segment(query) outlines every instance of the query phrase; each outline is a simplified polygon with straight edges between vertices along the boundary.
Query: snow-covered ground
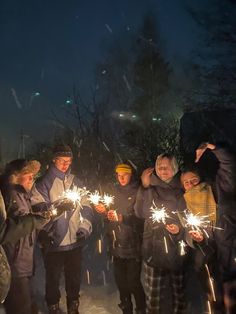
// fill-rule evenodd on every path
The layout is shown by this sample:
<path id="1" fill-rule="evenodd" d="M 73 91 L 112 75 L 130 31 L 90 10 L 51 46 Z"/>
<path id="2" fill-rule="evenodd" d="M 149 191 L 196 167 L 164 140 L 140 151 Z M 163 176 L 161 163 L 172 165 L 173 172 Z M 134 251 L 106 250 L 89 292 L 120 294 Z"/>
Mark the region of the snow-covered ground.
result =
<path id="1" fill-rule="evenodd" d="M 102 280 L 100 282 L 88 284 L 87 279 L 86 270 L 83 279 L 80 296 L 80 314 L 121 314 L 121 311 L 118 306 L 119 301 L 116 287 L 112 278 L 112 270 L 107 275 L 107 283 Z M 36 272 L 33 284 L 35 288 L 35 295 L 40 314 L 44 314 L 48 313 L 44 298 L 44 287 L 45 283 L 44 278 L 45 278 L 43 262 L 39 251 L 38 250 L 36 260 Z M 200 296 L 200 290 L 198 280 L 194 276 L 190 275 L 189 277 L 187 291 L 187 299 L 192 301 L 188 303 L 188 309 L 187 314 L 203 314 L 202 307 L 202 300 Z M 61 278 L 61 296 L 62 294 L 60 305 L 61 313 L 66 314 L 66 299 L 63 278 Z M 164 302 L 166 306 L 166 314 L 170 313 L 171 305 L 169 301 L 172 296 L 167 295 Z M 4 310 L 0 306 L 0 314 L 5 314 Z"/>

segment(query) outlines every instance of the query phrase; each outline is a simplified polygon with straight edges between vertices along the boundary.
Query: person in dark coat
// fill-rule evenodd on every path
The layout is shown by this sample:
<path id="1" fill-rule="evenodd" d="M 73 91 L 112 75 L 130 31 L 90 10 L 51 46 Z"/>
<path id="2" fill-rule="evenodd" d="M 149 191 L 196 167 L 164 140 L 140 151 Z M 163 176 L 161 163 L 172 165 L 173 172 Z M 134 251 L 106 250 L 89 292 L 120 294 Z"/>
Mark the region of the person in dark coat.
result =
<path id="1" fill-rule="evenodd" d="M 206 150 L 210 151 L 217 159 L 219 163 L 215 180 L 212 184 L 212 190 L 210 185 L 202 182 L 200 177 L 196 172 L 190 171 L 184 172 L 181 178 L 186 191 L 185 197 L 188 207 L 197 207 L 202 213 L 207 210 L 209 215 L 213 209 L 213 217 L 211 213 L 209 219 L 216 216 L 216 229 L 213 229 L 212 238 L 216 247 L 217 259 L 217 264 L 215 259 L 212 263 L 214 267 L 213 276 L 217 276 L 220 271 L 221 278 L 216 277 L 217 289 L 216 304 L 213 303 L 214 313 L 223 313 L 232 314 L 236 312 L 236 265 L 235 261 L 236 255 L 236 247 L 235 243 L 236 235 L 236 214 L 235 209 L 236 205 L 235 196 L 235 160 L 232 154 L 227 149 L 220 146 L 209 143 L 202 143 L 196 151 L 196 162 L 198 162 Z M 222 306 L 220 297 L 223 293 L 224 304 L 225 310 Z M 215 206 L 212 198 L 212 191 L 216 191 L 214 195 L 215 197 Z M 198 241 L 204 241 L 203 235 Z M 214 211 L 214 206 L 217 212 L 215 214 Z M 204 186 L 204 192 L 202 189 Z M 223 282 L 223 288 L 221 287 Z"/>
<path id="2" fill-rule="evenodd" d="M 10 287 L 11 277 L 11 270 L 4 250 L 2 245 L 5 245 L 9 243 L 14 244 L 18 241 L 23 237 L 31 233 L 35 229 L 40 228 L 48 222 L 47 218 L 41 215 L 28 213 L 28 214 L 23 216 L 13 217 L 15 218 L 9 217 L 7 219 L 6 213 L 5 206 L 1 192 L 0 193 L 0 303 L 3 303 L 8 293 Z"/>
<path id="3" fill-rule="evenodd" d="M 82 260 L 82 250 L 86 240 L 90 235 L 92 231 L 93 211 L 86 195 L 82 196 L 80 202 L 74 205 L 72 201 L 60 203 L 60 198 L 68 191 L 77 191 L 82 190 L 83 185 L 77 176 L 71 173 L 71 166 L 73 158 L 73 154 L 71 148 L 67 145 L 59 145 L 54 148 L 52 162 L 45 174 L 36 181 L 32 191 L 31 201 L 35 211 L 48 211 L 53 205 L 57 211 L 62 206 L 68 207 L 67 212 L 51 222 L 42 230 L 40 236 L 46 274 L 46 300 L 50 314 L 60 313 L 59 304 L 61 295 L 60 292 L 60 278 L 63 271 L 65 278 L 65 285 L 67 300 L 67 309 L 69 314 L 75 314 L 79 313 L 79 296 L 81 280 Z"/>
<path id="4" fill-rule="evenodd" d="M 34 251 L 36 240 L 36 230 L 32 230 L 29 234 L 23 236 L 15 243 L 12 241 L 7 241 L 6 235 L 3 240 L 4 248 L 11 271 L 11 283 L 9 292 L 4 303 L 5 309 L 7 314 L 19 313 L 26 314 L 32 313 L 33 304 L 31 287 L 31 281 L 34 269 Z M 40 168 L 40 163 L 35 160 L 28 161 L 23 159 L 18 159 L 9 163 L 6 167 L 4 178 L 1 187 L 6 207 L 7 215 L 9 221 L 16 221 L 17 217 L 27 217 L 32 212 L 30 200 L 30 191 L 32 187 L 35 175 L 37 174 Z M 29 229 L 30 225 L 25 229 Z"/>
<path id="5" fill-rule="evenodd" d="M 186 207 L 183 197 L 183 194 L 178 174 L 178 166 L 175 158 L 167 154 L 162 154 L 157 157 L 154 173 L 154 168 L 149 168 L 144 171 L 141 177 L 143 186 L 139 189 L 136 200 L 135 208 L 135 212 L 138 217 L 145 219 L 143 238 L 143 245 L 144 279 L 147 308 L 147 314 L 162 313 L 165 309 L 165 302 L 163 298 L 166 292 L 164 288 L 167 277 L 171 280 L 169 288 L 171 288 L 173 301 L 172 312 L 167 313 L 181 314 L 185 312 L 184 273 L 184 263 L 187 253 L 183 248 L 185 245 L 185 234 L 184 230 L 181 226 L 177 213 L 183 211 Z M 153 218 L 152 213 L 153 208 L 157 210 L 164 209 L 167 216 L 158 221 Z"/>
<path id="6" fill-rule="evenodd" d="M 132 296 L 134 297 L 136 308 L 135 313 L 140 314 L 145 314 L 146 307 L 145 300 L 145 296 L 141 282 L 141 244 L 143 228 L 143 221 L 134 215 L 134 205 L 139 184 L 133 179 L 131 166 L 128 164 L 118 164 L 115 169 L 118 183 L 114 188 L 112 194 L 114 197 L 114 210 L 109 210 L 107 214 L 108 221 L 107 230 L 110 247 L 110 252 L 113 258 L 113 268 L 115 280 L 119 291 L 120 301 L 119 307 L 120 307 L 124 314 L 132 314 L 133 312 Z M 104 205 L 100 204 L 95 207 L 98 212 L 103 213 L 107 212 Z"/>

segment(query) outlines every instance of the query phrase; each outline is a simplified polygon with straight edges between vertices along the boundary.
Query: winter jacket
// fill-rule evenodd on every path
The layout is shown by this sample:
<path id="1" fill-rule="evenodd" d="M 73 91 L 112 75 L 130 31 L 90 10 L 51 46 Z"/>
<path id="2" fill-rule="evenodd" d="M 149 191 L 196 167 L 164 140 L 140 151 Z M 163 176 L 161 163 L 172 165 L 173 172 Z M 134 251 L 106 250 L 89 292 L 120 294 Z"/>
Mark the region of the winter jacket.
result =
<path id="1" fill-rule="evenodd" d="M 11 273 L 10 267 L 4 250 L 1 244 L 7 244 L 11 243 L 13 245 L 22 237 L 32 232 L 36 228 L 42 227 L 46 220 L 42 216 L 29 214 L 28 215 L 20 216 L 12 218 L 10 217 L 6 218 L 5 204 L 4 204 L 2 195 L 0 192 L 0 254 L 0 304 L 4 301 L 7 295 L 8 291 L 10 287 Z"/>
<path id="2" fill-rule="evenodd" d="M 141 245 L 143 229 L 143 220 L 135 216 L 134 211 L 134 205 L 138 188 L 138 185 L 135 181 L 125 186 L 117 185 L 114 189 L 113 193 L 115 201 L 114 206 L 118 214 L 122 214 L 122 222 L 108 222 L 108 233 L 110 245 L 111 254 L 116 257 L 125 258 L 141 258 Z"/>
<path id="3" fill-rule="evenodd" d="M 68 211 L 57 219 L 45 226 L 44 231 L 41 232 L 42 245 L 49 251 L 68 251 L 84 244 L 84 239 L 90 235 L 92 231 L 92 226 L 93 212 L 86 196 L 81 198 L 81 206 L 78 206 L 73 210 Z M 41 211 L 48 210 L 53 203 L 61 197 L 66 190 L 71 190 L 75 188 L 83 188 L 82 184 L 77 177 L 71 174 L 70 171 L 64 173 L 59 170 L 53 165 L 51 165 L 48 170 L 35 184 L 32 190 L 32 195 L 31 200 L 35 211 L 43 210 Z"/>
<path id="4" fill-rule="evenodd" d="M 138 217 L 145 219 L 143 238 L 143 243 L 142 252 L 144 261 L 150 266 L 172 271 L 181 269 L 185 260 L 186 255 L 187 255 L 185 250 L 181 249 L 181 241 L 185 240 L 185 233 L 179 222 L 176 212 L 183 211 L 186 207 L 183 197 L 183 192 L 181 188 L 179 178 L 177 175 L 168 183 L 164 182 L 160 178 L 153 174 L 151 176 L 151 185 L 147 188 L 140 187 L 137 196 L 135 207 L 135 212 Z M 151 216 L 151 208 L 153 204 L 153 200 L 158 208 L 162 208 L 164 206 L 169 216 L 167 219 L 166 223 L 171 224 L 177 224 L 180 228 L 180 232 L 176 235 L 169 233 L 165 228 L 163 223 L 154 222 Z"/>
<path id="5" fill-rule="evenodd" d="M 10 242 L 10 241 L 6 244 L 7 240 L 5 236 L 4 243 L 5 241 L 4 249 L 6 253 L 10 267 L 11 267 L 12 277 L 28 277 L 33 275 L 33 263 L 34 247 L 36 239 L 36 231 L 32 229 L 32 232 L 22 237 L 15 243 Z M 30 195 L 22 186 L 18 185 L 12 185 L 9 192 L 10 200 L 10 204 L 7 209 L 7 216 L 13 219 L 17 217 L 22 216 L 29 214 L 32 210 L 31 211 Z"/>
<path id="6" fill-rule="evenodd" d="M 218 212 L 217 217 L 217 227 L 223 228 L 222 230 L 216 229 L 214 232 L 215 239 L 217 246 L 217 251 L 219 262 L 221 268 L 222 276 L 224 281 L 232 280 L 236 278 L 236 265 L 235 261 L 236 253 L 236 206 L 235 183 L 235 161 L 232 155 L 225 149 L 218 147 L 211 152 L 215 155 L 219 162 L 219 167 L 217 172 L 215 184 L 216 184 L 217 198 L 217 208 Z"/>

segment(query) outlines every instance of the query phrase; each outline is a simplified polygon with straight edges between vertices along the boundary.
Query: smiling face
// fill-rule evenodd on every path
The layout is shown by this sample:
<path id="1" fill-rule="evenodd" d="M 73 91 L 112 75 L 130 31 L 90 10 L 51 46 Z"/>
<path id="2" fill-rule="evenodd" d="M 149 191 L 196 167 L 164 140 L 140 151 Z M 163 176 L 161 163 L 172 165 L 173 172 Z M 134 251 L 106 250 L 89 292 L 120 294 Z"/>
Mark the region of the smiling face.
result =
<path id="1" fill-rule="evenodd" d="M 64 173 L 68 170 L 72 162 L 72 157 L 58 157 L 53 160 L 55 167 L 59 170 Z"/>
<path id="2" fill-rule="evenodd" d="M 131 173 L 123 172 L 118 172 L 117 175 L 117 179 L 119 183 L 121 186 L 125 186 L 129 184 L 131 179 L 131 175 L 132 175 Z"/>
<path id="3" fill-rule="evenodd" d="M 166 181 L 170 180 L 174 175 L 174 170 L 172 166 L 171 160 L 169 158 L 165 157 L 160 159 L 159 159 L 157 163 L 155 168 L 156 172 L 156 173 L 161 180 Z"/>
<path id="4" fill-rule="evenodd" d="M 191 189 L 195 186 L 197 186 L 200 182 L 200 177 L 196 173 L 190 171 L 183 173 L 181 176 L 181 182 L 186 192 L 187 191 Z"/>
<path id="5" fill-rule="evenodd" d="M 32 188 L 34 181 L 34 173 L 30 172 L 31 173 L 19 174 L 18 176 L 17 183 L 22 186 L 23 186 L 26 191 L 30 191 Z"/>

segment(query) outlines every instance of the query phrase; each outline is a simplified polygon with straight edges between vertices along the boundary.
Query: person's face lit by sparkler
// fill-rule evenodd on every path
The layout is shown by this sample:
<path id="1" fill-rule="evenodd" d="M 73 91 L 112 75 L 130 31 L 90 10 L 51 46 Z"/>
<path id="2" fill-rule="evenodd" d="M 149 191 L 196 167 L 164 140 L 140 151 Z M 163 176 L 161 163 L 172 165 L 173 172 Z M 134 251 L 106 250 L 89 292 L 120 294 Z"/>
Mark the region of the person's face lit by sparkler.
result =
<path id="1" fill-rule="evenodd" d="M 187 191 L 188 191 L 199 184 L 200 182 L 200 177 L 196 173 L 190 171 L 183 173 L 181 176 L 181 182 L 186 192 Z"/>
<path id="2" fill-rule="evenodd" d="M 129 184 L 131 179 L 132 174 L 131 173 L 123 172 L 118 172 L 117 175 L 117 179 L 119 183 L 121 186 L 125 186 Z"/>
<path id="3" fill-rule="evenodd" d="M 26 173 L 19 175 L 18 180 L 18 184 L 22 186 L 23 186 L 26 191 L 30 191 L 33 185 L 34 181 L 34 173 L 30 172 L 28 173 Z"/>
<path id="4" fill-rule="evenodd" d="M 64 173 L 68 170 L 72 162 L 72 158 L 70 157 L 58 157 L 53 160 L 55 167 L 59 170 Z"/>

